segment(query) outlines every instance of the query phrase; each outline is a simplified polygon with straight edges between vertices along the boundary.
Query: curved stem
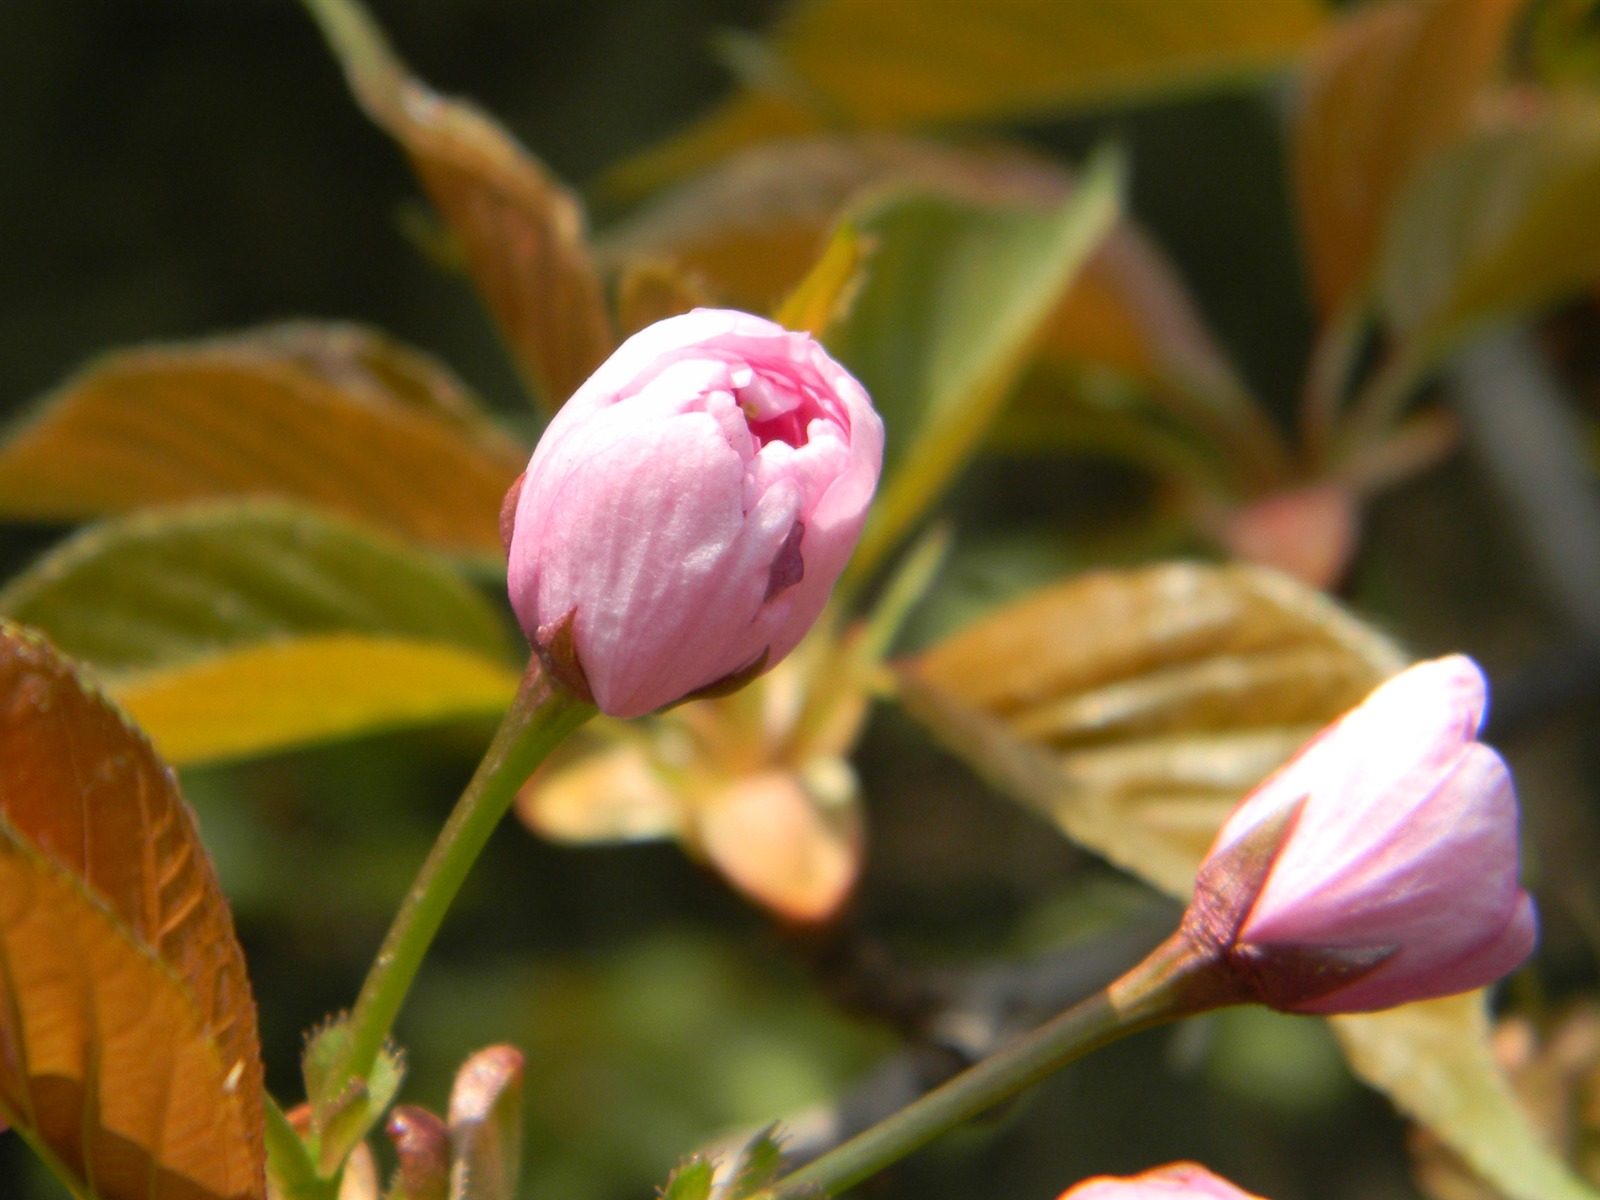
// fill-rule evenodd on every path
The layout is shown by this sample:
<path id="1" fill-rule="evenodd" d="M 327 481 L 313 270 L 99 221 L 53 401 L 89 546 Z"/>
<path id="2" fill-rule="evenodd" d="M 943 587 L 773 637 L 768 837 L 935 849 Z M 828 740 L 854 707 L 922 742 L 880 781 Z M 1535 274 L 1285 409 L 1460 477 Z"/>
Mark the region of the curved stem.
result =
<path id="1" fill-rule="evenodd" d="M 552 683 L 534 662 L 531 666 L 488 750 L 435 843 L 394 920 L 349 1017 L 349 1050 L 336 1079 L 363 1078 L 371 1069 L 442 920 L 470 870 L 523 783 L 561 740 L 596 713 L 595 707 Z"/>
<path id="2" fill-rule="evenodd" d="M 1179 932 L 1117 982 L 1022 1037 L 890 1117 L 776 1182 L 766 1195 L 766 1200 L 797 1200 L 801 1197 L 831 1197 L 863 1180 L 949 1130 L 1036 1083 L 1068 1063 L 1132 1032 L 1228 1002 L 1207 976 L 1215 962 Z"/>

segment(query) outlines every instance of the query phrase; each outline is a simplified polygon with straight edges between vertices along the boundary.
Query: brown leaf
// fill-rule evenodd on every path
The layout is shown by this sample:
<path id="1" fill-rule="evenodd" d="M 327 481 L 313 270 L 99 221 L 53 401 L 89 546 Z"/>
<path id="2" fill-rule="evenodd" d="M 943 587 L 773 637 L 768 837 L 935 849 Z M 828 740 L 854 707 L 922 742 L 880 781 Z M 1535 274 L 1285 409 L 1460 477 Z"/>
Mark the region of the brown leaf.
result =
<path id="1" fill-rule="evenodd" d="M 501 497 L 525 461 L 526 451 L 477 413 L 463 389 L 439 365 L 359 327 L 294 324 L 208 341 L 119 352 L 105 358 L 65 384 L 0 449 L 0 511 L 12 517 L 71 521 L 158 504 L 227 495 L 270 494 L 306 500 L 415 539 L 459 551 L 502 554 L 496 517 Z"/>
<path id="2" fill-rule="evenodd" d="M 366 113 L 401 145 L 428 196 L 458 240 L 471 277 L 501 333 L 548 411 L 558 407 L 612 350 L 616 342 L 587 243 L 583 213 L 575 196 L 558 182 L 492 118 L 464 101 L 443 97 L 412 76 L 357 0 L 322 0 L 310 5 L 346 72 L 351 87 Z"/>
<path id="3" fill-rule="evenodd" d="M 1389 212 L 1402 189 L 1424 163 L 1467 129 L 1475 99 L 1500 71 L 1511 21 L 1524 0 L 1393 0 L 1360 8 L 1322 39 L 1311 57 L 1291 134 L 1294 181 L 1307 248 L 1314 298 L 1324 317 L 1331 316 L 1366 286 Z"/>
<path id="4" fill-rule="evenodd" d="M 31 1131 L 71 1175 L 102 1200 L 226 1200 L 263 1196 L 262 1077 L 254 1004 L 230 913 L 173 777 L 138 733 L 39 638 L 6 624 L 0 627 L 0 1015 L 0 1110 L 11 1123 Z"/>
<path id="5" fill-rule="evenodd" d="M 658 321 L 688 312 L 697 307 L 712 306 L 713 300 L 704 284 L 695 277 L 663 264 L 644 262 L 629 265 L 617 282 L 617 301 L 618 323 L 624 338 Z"/>
<path id="6" fill-rule="evenodd" d="M 861 857 L 860 811 L 852 781 L 848 798 L 824 803 L 799 775 L 783 771 L 771 771 L 737 780 L 706 799 L 695 811 L 694 843 L 732 884 L 762 904 L 794 921 L 824 921 L 838 910 L 856 883 Z M 836 768 L 850 779 L 848 767 L 839 761 Z"/>

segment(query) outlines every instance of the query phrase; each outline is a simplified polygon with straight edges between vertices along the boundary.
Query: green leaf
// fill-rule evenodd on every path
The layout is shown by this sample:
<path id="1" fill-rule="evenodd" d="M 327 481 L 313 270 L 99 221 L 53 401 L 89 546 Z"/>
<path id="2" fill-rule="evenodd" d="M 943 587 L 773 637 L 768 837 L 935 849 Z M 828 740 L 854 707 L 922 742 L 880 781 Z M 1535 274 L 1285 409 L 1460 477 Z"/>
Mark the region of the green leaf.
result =
<path id="1" fill-rule="evenodd" d="M 366 329 L 344 325 L 287 324 L 203 342 L 123 351 L 104 357 L 47 398 L 0 449 L 0 514 L 29 520 L 76 521 L 158 504 L 227 496 L 273 495 L 306 501 L 454 552 L 501 558 L 497 515 L 502 496 L 526 460 L 526 451 L 487 421 L 464 389 L 437 364 Z"/>
<path id="2" fill-rule="evenodd" d="M 1316 0 L 1199 0 L 1154 4 L 1147 0 L 1100 0 L 1093 4 L 1040 0 L 946 0 L 932 7 L 909 0 L 814 0 L 793 5 L 765 42 L 740 39 L 729 65 L 744 78 L 745 88 L 682 133 L 614 170 L 606 181 L 610 190 L 633 195 L 697 170 L 745 145 L 828 126 L 882 130 L 1004 120 L 1236 82 L 1292 58 L 1321 25 L 1323 8 Z"/>
<path id="3" fill-rule="evenodd" d="M 1232 805 L 1317 731 L 1404 664 L 1403 654 L 1387 639 L 1311 588 L 1263 569 L 1176 563 L 1132 570 L 1096 572 L 1031 594 L 974 623 L 901 667 L 901 698 L 943 744 L 996 786 L 1053 819 L 1070 837 L 1176 897 L 1188 896 L 1199 863 Z M 1442 1138 L 1498 1188 L 1516 1200 L 1595 1198 L 1542 1142 L 1492 1058 L 1481 993 L 1333 1022 L 1354 1070 Z"/>
<path id="4" fill-rule="evenodd" d="M 501 662 L 511 659 L 504 622 L 486 599 L 436 559 L 379 534 L 305 508 L 273 501 L 238 501 L 153 510 L 93 525 L 46 554 L 0 593 L 0 613 L 44 630 L 64 652 L 88 661 L 112 678 L 209 658 L 239 646 L 312 634 L 356 632 L 455 645 Z"/>
<path id="5" fill-rule="evenodd" d="M 503 620 L 485 598 L 431 556 L 339 520 L 280 502 L 222 502 L 145 512 L 89 528 L 48 554 L 0 593 L 0 612 L 46 631 L 65 651 L 92 663 L 109 678 L 118 697 L 174 761 L 186 763 L 403 724 L 498 712 L 511 697 L 517 675 Z"/>
<path id="6" fill-rule="evenodd" d="M 1453 147 L 1407 191 L 1388 231 L 1380 263 L 1380 296 L 1387 320 L 1427 360 L 1434 360 L 1483 324 L 1537 309 L 1600 279 L 1600 233 L 1594 219 L 1600 208 L 1600 104 L 1568 97 L 1527 120 L 1510 121 Z"/>
<path id="7" fill-rule="evenodd" d="M 1090 167 L 1079 190 L 1063 204 L 1046 209 L 970 205 L 930 196 L 896 195 L 853 219 L 861 236 L 877 242 L 862 284 L 846 316 L 833 327 L 827 343 L 870 392 L 887 428 L 884 479 L 851 571 L 865 572 L 908 531 L 982 439 L 1029 354 L 1035 334 L 1075 274 L 1115 221 L 1123 171 L 1119 157 L 1102 153 Z"/>

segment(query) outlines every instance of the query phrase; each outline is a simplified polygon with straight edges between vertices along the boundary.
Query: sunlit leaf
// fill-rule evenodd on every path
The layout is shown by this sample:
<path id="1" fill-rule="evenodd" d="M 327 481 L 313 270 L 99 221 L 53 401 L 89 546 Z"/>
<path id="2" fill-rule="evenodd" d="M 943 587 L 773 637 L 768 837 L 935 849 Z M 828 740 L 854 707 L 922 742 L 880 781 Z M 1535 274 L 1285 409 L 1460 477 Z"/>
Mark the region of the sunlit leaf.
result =
<path id="1" fill-rule="evenodd" d="M 1593 216 L 1600 211 L 1600 106 L 1574 99 L 1521 119 L 1513 118 L 1452 148 L 1405 194 L 1383 246 L 1379 285 L 1384 312 L 1394 328 L 1430 358 L 1449 348 L 1479 324 L 1541 307 L 1600 279 L 1600 233 Z"/>
<path id="2" fill-rule="evenodd" d="M 260 752 L 309 741 L 422 722 L 495 714 L 510 700 L 517 675 L 503 620 L 485 598 L 436 561 L 404 545 L 319 514 L 276 502 L 226 502 L 142 513 L 89 528 L 46 556 L 0 593 L 0 612 L 45 630 L 63 649 L 98 666 L 111 680 L 115 693 L 171 760 L 181 763 Z"/>
<path id="3" fill-rule="evenodd" d="M 793 5 L 764 44 L 740 43 L 731 65 L 745 76 L 746 87 L 686 130 L 610 173 L 611 189 L 636 194 L 691 173 L 748 144 L 816 130 L 824 124 L 867 129 L 899 129 L 1001 120 L 1238 81 L 1292 57 L 1321 24 L 1322 8 L 1315 0 L 1191 0 L 1155 5 L 1146 0 L 1106 0 L 1092 5 L 1043 0 L 949 0 L 931 7 L 908 0 L 811 0 Z"/>
<path id="4" fill-rule="evenodd" d="M 970 206 L 920 194 L 894 197 L 858 215 L 856 227 L 876 244 L 864 281 L 846 316 L 831 328 L 828 345 L 870 391 L 889 431 L 883 482 L 851 570 L 866 571 L 908 530 L 982 438 L 1025 362 L 1040 325 L 1116 218 L 1121 172 L 1119 159 L 1104 155 L 1089 171 L 1080 190 L 1062 205 L 1046 210 Z"/>
<path id="5" fill-rule="evenodd" d="M 491 117 L 465 102 L 438 95 L 409 73 L 357 0 L 308 0 L 364 109 L 404 149 L 422 186 L 460 244 L 470 274 L 506 342 L 548 409 L 558 406 L 610 352 L 615 343 L 598 278 L 590 258 L 581 207 L 573 194 L 559 183 Z"/>
<path id="6" fill-rule="evenodd" d="M 943 741 L 995 783 L 1052 817 L 1074 839 L 1178 895 L 1188 892 L 1198 863 L 1231 805 L 1322 725 L 1345 711 L 1405 662 L 1394 647 L 1314 592 L 1271 572 L 1241 567 L 1171 564 L 1133 570 L 1098 572 L 1041 590 L 968 627 L 905 664 L 900 677 L 905 702 Z"/>
<path id="7" fill-rule="evenodd" d="M 1291 129 L 1294 182 L 1306 244 L 1314 299 L 1325 316 L 1336 312 L 1366 285 L 1388 213 L 1400 192 L 1421 167 L 1467 129 L 1474 101 L 1502 67 L 1510 23 L 1524 0 L 1395 0 L 1364 6 L 1328 30 L 1311 55 Z"/>
<path id="8" fill-rule="evenodd" d="M 370 332 L 353 327 L 293 325 L 210 341 L 121 352 L 100 360 L 45 400 L 0 449 L 0 513 L 14 517 L 70 522 L 162 503 L 221 496 L 269 494 L 305 500 L 443 548 L 497 557 L 502 552 L 497 517 L 501 497 L 525 462 L 525 451 L 478 415 L 463 390 L 439 366 Z"/>
<path id="9" fill-rule="evenodd" d="M 263 754 L 294 746 L 391 729 L 465 719 L 495 717 L 504 711 L 515 693 L 519 673 L 505 663 L 448 645 L 357 635 L 324 635 L 238 649 L 206 661 L 138 675 L 119 685 L 115 694 L 171 761 L 181 765 Z"/>
<path id="10" fill-rule="evenodd" d="M 1600 1192 L 1576 1177 L 1541 1137 L 1501 1071 L 1492 1051 L 1487 1010 L 1482 992 L 1410 1005 L 1386 1013 L 1333 1018 L 1332 1024 L 1356 1073 L 1388 1094 L 1403 1111 L 1426 1126 L 1508 1200 L 1596 1200 Z"/>
<path id="11" fill-rule="evenodd" d="M 1050 817 L 1072 838 L 1175 896 L 1188 896 L 1199 863 L 1233 804 L 1320 728 L 1405 664 L 1399 649 L 1320 594 L 1281 575 L 1256 568 L 1173 564 L 1088 575 L 1033 594 L 973 624 L 902 666 L 900 691 L 909 711 L 990 782 Z M 1333 1022 L 1355 1071 L 1455 1148 L 1509 1197 L 1593 1197 L 1541 1142 L 1526 1114 L 1517 1108 L 1488 1049 L 1481 994 Z"/>
<path id="12" fill-rule="evenodd" d="M 774 314 L 774 320 L 785 328 L 805 331 L 821 337 L 848 309 L 860 285 L 862 263 L 871 250 L 851 225 L 846 224 L 836 231 L 822 255 Z"/>
<path id="13" fill-rule="evenodd" d="M 254 1200 L 264 1195 L 262 1075 L 254 1005 L 230 913 L 173 778 L 142 737 L 39 638 L 6 625 L 0 635 L 0 904 L 0 1039 L 10 1050 L 0 1058 L 0 1115 L 25 1135 L 78 1192 L 104 1200 Z"/>

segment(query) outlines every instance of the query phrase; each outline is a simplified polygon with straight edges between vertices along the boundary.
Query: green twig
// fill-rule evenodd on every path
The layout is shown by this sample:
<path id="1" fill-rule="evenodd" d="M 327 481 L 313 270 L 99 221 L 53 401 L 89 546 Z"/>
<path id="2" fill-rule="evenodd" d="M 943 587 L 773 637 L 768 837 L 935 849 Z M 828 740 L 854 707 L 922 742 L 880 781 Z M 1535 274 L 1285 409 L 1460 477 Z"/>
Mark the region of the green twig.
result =
<path id="1" fill-rule="evenodd" d="M 942 1134 L 1034 1084 L 1075 1059 L 1139 1029 L 1216 1006 L 1218 994 L 1207 987 L 1206 973 L 1212 965 L 1178 934 L 1122 979 L 1034 1030 L 863 1133 L 776 1182 L 762 1200 L 788 1200 L 834 1196 L 888 1166 Z"/>

